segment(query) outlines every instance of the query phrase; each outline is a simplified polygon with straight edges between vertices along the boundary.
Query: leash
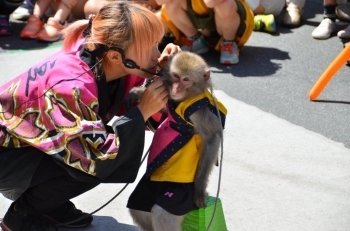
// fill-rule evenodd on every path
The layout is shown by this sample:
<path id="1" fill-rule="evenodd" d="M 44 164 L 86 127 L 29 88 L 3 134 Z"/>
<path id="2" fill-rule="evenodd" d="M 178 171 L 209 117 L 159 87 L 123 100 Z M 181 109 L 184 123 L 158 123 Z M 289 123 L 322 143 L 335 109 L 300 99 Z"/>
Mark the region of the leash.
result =
<path id="1" fill-rule="evenodd" d="M 219 174 L 218 185 L 215 200 L 213 213 L 210 221 L 206 230 L 207 231 L 209 231 L 210 228 L 214 219 L 215 214 L 216 212 L 219 195 L 220 191 L 221 183 L 222 170 L 223 156 L 223 131 L 221 131 L 221 138 L 220 147 L 221 151 L 220 153 L 219 170 Z M 129 184 L 128 182 L 119 192 L 108 201 L 99 208 L 90 213 L 87 214 L 77 219 L 68 222 L 55 224 L 55 227 L 60 227 L 68 225 L 79 221 L 93 215 L 94 214 L 101 210 L 109 204 L 123 192 Z M 211 93 L 213 97 L 218 116 L 220 123 L 221 125 L 222 123 L 216 97 L 214 94 L 212 87 L 211 89 Z M 150 151 L 150 146 L 142 159 L 140 165 L 141 166 L 148 155 Z M 0 217 L 0 221 L 4 220 Z"/>
<path id="2" fill-rule="evenodd" d="M 114 196 L 108 201 L 99 208 L 94 211 L 83 216 L 77 219 L 64 223 L 60 223 L 55 225 L 57 227 L 65 226 L 76 222 L 86 218 L 96 213 L 105 207 L 109 204 L 124 191 L 129 184 L 128 182 L 127 184 L 125 184 L 123 188 Z M 143 157 L 141 161 L 140 166 L 141 166 L 148 155 L 150 151 L 150 146 L 147 151 Z"/>

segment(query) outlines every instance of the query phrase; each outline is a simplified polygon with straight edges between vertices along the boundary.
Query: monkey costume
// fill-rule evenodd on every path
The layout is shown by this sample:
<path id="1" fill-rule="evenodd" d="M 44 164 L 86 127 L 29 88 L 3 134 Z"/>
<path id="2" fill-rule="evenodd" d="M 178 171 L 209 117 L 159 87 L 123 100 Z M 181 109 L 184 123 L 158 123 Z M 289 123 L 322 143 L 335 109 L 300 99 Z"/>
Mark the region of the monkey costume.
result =
<path id="1" fill-rule="evenodd" d="M 214 15 L 214 10 L 206 6 L 203 0 L 187 0 L 187 14 L 191 21 L 194 26 L 198 29 L 209 29 L 212 33 L 216 33 L 216 29 Z M 235 40 L 237 44 L 240 50 L 248 40 L 253 30 L 254 24 L 254 15 L 247 3 L 243 0 L 236 0 L 237 5 L 239 14 L 241 19 L 241 22 L 237 31 Z M 175 38 L 175 43 L 182 45 L 182 35 L 178 28 L 173 24 L 166 11 L 163 4 L 160 15 L 163 21 L 174 36 Z M 208 44 L 214 46 L 216 50 L 220 51 L 220 43 L 222 38 L 213 36 L 209 38 L 207 36 Z"/>
<path id="2" fill-rule="evenodd" d="M 201 108 L 208 107 L 211 112 L 217 115 L 217 109 L 213 97 L 208 90 L 205 93 L 186 99 L 176 106 L 173 101 L 169 101 L 168 106 L 168 116 L 158 128 L 155 133 L 150 150 L 147 169 L 145 174 L 131 195 L 129 199 L 127 207 L 132 209 L 150 212 L 154 204 L 157 204 L 170 213 L 177 215 L 183 215 L 196 208 L 193 201 L 194 183 L 195 175 L 200 156 L 203 139 L 198 134 L 194 133 L 193 125 L 188 117 Z M 223 128 L 227 111 L 222 103 L 217 102 Z"/>

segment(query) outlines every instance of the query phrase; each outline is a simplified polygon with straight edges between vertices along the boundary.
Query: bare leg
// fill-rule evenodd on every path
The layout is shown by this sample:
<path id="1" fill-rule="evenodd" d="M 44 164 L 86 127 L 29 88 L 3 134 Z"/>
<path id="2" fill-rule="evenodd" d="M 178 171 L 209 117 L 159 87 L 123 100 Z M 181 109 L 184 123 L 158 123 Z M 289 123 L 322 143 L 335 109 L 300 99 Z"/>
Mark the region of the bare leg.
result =
<path id="1" fill-rule="evenodd" d="M 77 2 L 77 0 L 61 0 L 60 5 L 59 3 L 58 8 L 53 18 L 57 21 L 62 22 L 66 21 L 72 9 L 75 5 Z"/>
<path id="2" fill-rule="evenodd" d="M 217 30 L 217 31 L 224 39 L 229 40 L 234 40 L 236 37 L 236 33 L 240 24 L 240 18 L 235 0 L 220 0 L 218 1 L 204 1 L 207 5 L 209 7 L 213 7 L 215 12 L 215 19 Z"/>
<path id="3" fill-rule="evenodd" d="M 88 0 L 84 7 L 85 18 L 88 18 L 90 14 L 97 14 L 98 11 L 105 5 L 111 1 L 101 0 Z"/>
<path id="4" fill-rule="evenodd" d="M 170 213 L 166 211 L 158 205 L 154 205 L 151 212 L 152 214 L 152 222 L 154 227 L 154 231 L 165 231 L 163 230 L 172 231 L 181 231 L 182 229 L 182 224 L 184 217 L 185 216 L 177 216 Z"/>
<path id="5" fill-rule="evenodd" d="M 37 16 L 38 18 L 42 18 L 44 15 L 46 11 L 50 5 L 52 1 L 50 0 L 37 0 L 37 1 L 34 6 L 33 13 L 33 15 Z"/>
<path id="6" fill-rule="evenodd" d="M 171 19 L 174 25 L 188 37 L 195 36 L 198 32 L 198 31 L 193 25 L 188 16 L 186 12 L 187 10 L 186 0 L 175 0 L 171 1 L 168 1 L 165 5 L 165 9 L 167 13 Z"/>
<path id="7" fill-rule="evenodd" d="M 90 1 L 88 0 L 78 0 L 74 7 L 71 9 L 71 13 L 73 17 L 73 18 L 78 19 L 86 19 L 84 11 L 84 6 Z"/>
<path id="8" fill-rule="evenodd" d="M 153 231 L 152 223 L 151 218 L 151 214 L 150 212 L 146 212 L 138 210 L 129 209 L 129 211 L 132 217 L 134 222 L 141 228 L 145 231 Z"/>
<path id="9" fill-rule="evenodd" d="M 300 8 L 301 9 L 303 9 L 305 4 L 305 0 L 286 0 L 286 2 L 287 6 L 292 3 L 293 4 Z"/>
<path id="10" fill-rule="evenodd" d="M 255 15 L 258 14 L 264 14 L 265 13 L 265 9 L 260 3 L 258 6 L 253 12 Z"/>

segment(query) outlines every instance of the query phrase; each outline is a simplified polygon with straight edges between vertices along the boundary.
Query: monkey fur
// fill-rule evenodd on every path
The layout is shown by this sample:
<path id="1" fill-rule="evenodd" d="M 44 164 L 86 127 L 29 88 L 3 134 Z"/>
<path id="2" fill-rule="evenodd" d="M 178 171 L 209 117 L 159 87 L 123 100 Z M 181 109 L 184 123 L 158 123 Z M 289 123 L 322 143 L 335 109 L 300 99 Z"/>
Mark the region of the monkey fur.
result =
<path id="1" fill-rule="evenodd" d="M 178 53 L 170 60 L 168 65 L 165 69 L 161 78 L 169 92 L 169 98 L 177 105 L 189 98 L 202 94 L 212 87 L 210 79 L 210 71 L 208 66 L 202 57 L 192 52 L 183 51 Z M 202 146 L 197 167 L 194 177 L 194 203 L 198 208 L 202 208 L 206 207 L 207 188 L 209 176 L 213 167 L 217 161 L 220 144 L 222 137 L 222 124 L 216 114 L 209 110 L 208 106 L 205 106 L 193 113 L 189 118 L 193 125 L 194 129 L 194 133 L 199 135 L 202 140 Z M 175 215 L 170 213 L 155 203 L 152 210 L 148 212 L 133 209 L 129 209 L 131 215 L 135 223 L 144 231 L 181 231 L 182 222 L 185 215 Z"/>

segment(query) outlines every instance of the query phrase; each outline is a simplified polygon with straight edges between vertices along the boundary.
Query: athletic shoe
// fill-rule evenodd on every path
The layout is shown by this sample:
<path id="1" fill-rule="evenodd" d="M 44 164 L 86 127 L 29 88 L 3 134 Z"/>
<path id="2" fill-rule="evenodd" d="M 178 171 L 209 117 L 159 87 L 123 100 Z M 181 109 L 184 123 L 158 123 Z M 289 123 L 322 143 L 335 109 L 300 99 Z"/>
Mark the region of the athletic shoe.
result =
<path id="1" fill-rule="evenodd" d="M 229 65 L 233 64 L 237 64 L 239 61 L 239 53 L 236 42 L 223 42 L 222 40 L 221 44 L 220 55 L 220 63 L 223 64 Z"/>
<path id="2" fill-rule="evenodd" d="M 283 16 L 282 21 L 282 25 L 286 27 L 297 27 L 300 25 L 301 21 L 301 16 L 303 12 L 303 9 L 300 9 L 299 7 L 292 3 L 289 3 Z"/>
<path id="3" fill-rule="evenodd" d="M 340 30 L 337 34 L 338 37 L 344 39 L 350 39 L 350 25 L 348 25 L 344 30 Z"/>
<path id="4" fill-rule="evenodd" d="M 66 25 L 63 25 L 61 24 L 56 20 L 52 17 L 50 17 L 47 22 L 46 24 L 40 31 L 37 35 L 37 40 L 39 41 L 50 42 L 54 42 L 60 40 L 62 37 L 61 30 L 65 28 Z"/>
<path id="5" fill-rule="evenodd" d="M 13 19 L 24 21 L 28 20 L 29 17 L 33 12 L 35 1 L 36 0 L 25 0 L 20 7 L 17 8 L 12 14 Z"/>
<path id="6" fill-rule="evenodd" d="M 338 4 L 336 8 L 336 14 L 338 19 L 343 21 L 350 22 L 350 3 L 348 2 L 346 3 Z"/>
<path id="7" fill-rule="evenodd" d="M 53 226 L 44 221 L 40 215 L 34 215 L 26 213 L 23 211 L 20 210 L 22 209 L 18 206 L 19 205 L 15 206 L 15 202 L 13 202 L 4 217 L 2 222 L 1 222 L 0 226 L 3 231 L 47 231 L 52 230 Z"/>
<path id="8" fill-rule="evenodd" d="M 23 7 L 22 8 L 21 6 L 17 8 L 12 14 L 13 19 L 24 21 L 26 21 L 32 13 L 32 12 L 28 11 L 30 10 Z"/>
<path id="9" fill-rule="evenodd" d="M 274 17 L 272 14 L 268 14 L 270 15 L 258 15 L 254 16 L 254 31 L 262 31 L 270 33 L 274 33 L 276 30 L 276 25 Z"/>
<path id="10" fill-rule="evenodd" d="M 66 203 L 54 210 L 50 212 L 43 214 L 43 216 L 46 220 L 54 225 L 65 227 L 74 228 L 78 228 L 87 226 L 92 222 L 93 218 L 90 214 L 85 213 L 75 207 L 75 206 L 71 201 L 67 201 Z M 79 218 L 83 218 L 82 219 L 72 223 L 64 225 L 65 222 L 66 223 L 79 219 Z"/>
<path id="11" fill-rule="evenodd" d="M 190 40 L 192 39 L 187 38 L 184 46 L 183 46 L 180 48 L 184 51 L 188 51 L 193 52 L 198 54 L 202 54 L 206 53 L 209 49 L 209 48 L 207 45 L 207 43 L 203 36 L 200 36 L 199 38 L 195 40 Z"/>
<path id="12" fill-rule="evenodd" d="M 12 32 L 11 26 L 9 22 L 9 16 L 5 15 L 0 15 L 0 36 L 11 35 L 11 30 Z"/>
<path id="13" fill-rule="evenodd" d="M 328 18 L 326 18 L 322 20 L 318 27 L 315 28 L 312 33 L 312 37 L 316 39 L 327 39 L 335 32 L 336 28 L 335 22 Z"/>
<path id="14" fill-rule="evenodd" d="M 20 33 L 20 37 L 24 39 L 35 39 L 40 30 L 43 28 L 44 24 L 44 22 L 39 19 L 40 18 L 35 15 L 30 15 L 27 22 L 26 26 L 24 27 Z"/>

